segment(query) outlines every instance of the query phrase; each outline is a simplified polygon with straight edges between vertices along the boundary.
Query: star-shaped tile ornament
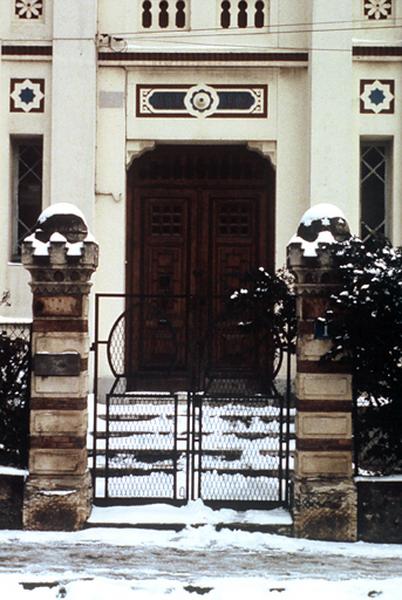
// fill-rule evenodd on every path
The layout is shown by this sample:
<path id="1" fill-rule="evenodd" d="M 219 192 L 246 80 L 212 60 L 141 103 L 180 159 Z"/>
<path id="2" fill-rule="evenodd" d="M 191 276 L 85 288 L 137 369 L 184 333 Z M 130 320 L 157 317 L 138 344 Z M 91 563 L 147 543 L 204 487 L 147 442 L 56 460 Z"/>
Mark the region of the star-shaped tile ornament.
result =
<path id="1" fill-rule="evenodd" d="M 45 79 L 11 79 L 10 84 L 10 112 L 39 113 L 44 112 L 45 94 Z"/>
<path id="2" fill-rule="evenodd" d="M 395 84 L 394 80 L 360 80 L 360 113 L 365 114 L 394 114 L 395 96 Z"/>

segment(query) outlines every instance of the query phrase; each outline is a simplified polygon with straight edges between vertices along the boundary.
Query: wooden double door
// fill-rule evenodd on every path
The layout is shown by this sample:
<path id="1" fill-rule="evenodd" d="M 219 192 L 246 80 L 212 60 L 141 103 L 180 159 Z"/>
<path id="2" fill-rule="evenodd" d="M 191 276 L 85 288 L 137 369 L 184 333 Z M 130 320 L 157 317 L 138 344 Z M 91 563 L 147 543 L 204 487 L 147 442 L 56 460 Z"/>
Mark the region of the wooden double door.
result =
<path id="1" fill-rule="evenodd" d="M 172 147 L 164 146 L 144 156 L 134 163 L 129 176 L 129 198 L 127 261 L 127 290 L 133 297 L 128 301 L 131 308 L 127 336 L 127 359 L 132 387 L 139 389 L 185 389 L 207 385 L 204 379 L 250 377 L 252 370 L 263 360 L 253 342 L 233 325 L 225 312 L 227 300 L 232 292 L 240 288 L 247 273 L 261 265 L 267 268 L 273 268 L 273 243 L 274 221 L 273 174 L 269 164 L 261 157 L 241 147 Z"/>

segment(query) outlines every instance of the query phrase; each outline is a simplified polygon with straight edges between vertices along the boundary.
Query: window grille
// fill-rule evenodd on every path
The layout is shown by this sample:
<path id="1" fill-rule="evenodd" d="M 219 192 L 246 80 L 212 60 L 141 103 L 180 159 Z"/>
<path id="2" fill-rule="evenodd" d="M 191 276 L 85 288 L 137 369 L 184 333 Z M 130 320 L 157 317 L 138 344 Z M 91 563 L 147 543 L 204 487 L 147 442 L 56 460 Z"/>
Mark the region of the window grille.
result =
<path id="1" fill-rule="evenodd" d="M 361 148 L 360 184 L 361 196 L 361 216 L 360 235 L 363 240 L 367 240 L 370 236 L 387 235 L 387 198 L 388 192 L 390 164 L 389 157 L 389 149 L 385 143 L 364 143 Z"/>
<path id="2" fill-rule="evenodd" d="M 263 28 L 268 25 L 269 9 L 269 2 L 266 0 L 251 0 L 247 1 L 243 0 L 224 0 L 220 2 L 220 24 L 223 29 L 236 28 Z"/>
<path id="3" fill-rule="evenodd" d="M 21 251 L 21 244 L 24 238 L 31 233 L 42 208 L 43 142 L 41 137 L 33 138 L 17 138 L 12 140 L 13 199 L 12 212 L 12 236 L 11 259 L 15 261 L 20 261 Z"/>
<path id="4" fill-rule="evenodd" d="M 142 3 L 141 24 L 143 29 L 148 30 L 166 30 L 185 29 L 187 26 L 188 12 L 188 0 L 144 0 Z"/>

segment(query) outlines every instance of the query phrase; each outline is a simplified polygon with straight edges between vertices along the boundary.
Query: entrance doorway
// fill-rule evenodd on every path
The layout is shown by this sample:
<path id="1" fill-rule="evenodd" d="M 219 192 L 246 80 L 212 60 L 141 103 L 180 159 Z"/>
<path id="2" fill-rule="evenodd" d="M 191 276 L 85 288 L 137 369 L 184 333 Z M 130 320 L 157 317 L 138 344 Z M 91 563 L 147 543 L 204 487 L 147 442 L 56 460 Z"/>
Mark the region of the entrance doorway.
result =
<path id="1" fill-rule="evenodd" d="M 132 310 L 126 324 L 126 372 L 134 374 L 127 381 L 131 389 L 190 389 L 196 378 L 198 388 L 203 385 L 200 380 L 207 378 L 251 377 L 254 370 L 268 360 L 268 351 L 231 329 L 224 316 L 224 306 L 231 293 L 240 287 L 247 273 L 261 265 L 271 270 L 274 265 L 274 172 L 269 162 L 259 155 L 243 146 L 173 146 L 165 145 L 145 154 L 133 163 L 128 175 L 127 268 L 127 293 L 131 296 Z"/>

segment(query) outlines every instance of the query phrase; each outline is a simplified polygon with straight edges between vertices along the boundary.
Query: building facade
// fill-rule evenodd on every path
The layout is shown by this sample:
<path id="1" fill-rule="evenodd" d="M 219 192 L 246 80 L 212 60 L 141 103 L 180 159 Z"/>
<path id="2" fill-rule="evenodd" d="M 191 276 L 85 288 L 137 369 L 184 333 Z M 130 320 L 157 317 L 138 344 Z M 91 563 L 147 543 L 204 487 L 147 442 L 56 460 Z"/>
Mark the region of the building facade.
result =
<path id="1" fill-rule="evenodd" d="M 402 244 L 401 209 L 401 106 L 398 101 L 402 75 L 402 0 L 261 0 L 257 1 L 185 0 L 0 0 L 1 80 L 0 113 L 0 175 L 2 234 L 0 241 L 0 291 L 4 296 L 1 314 L 11 317 L 30 317 L 31 300 L 27 276 L 20 263 L 20 243 L 33 226 L 40 211 L 54 202 L 73 202 L 82 209 L 100 245 L 100 262 L 94 285 L 97 292 L 197 293 L 209 284 L 211 294 L 219 294 L 239 283 L 238 273 L 252 265 L 283 267 L 286 245 L 305 209 L 318 202 L 336 203 L 344 212 L 353 231 L 365 237 L 376 230 L 387 234 L 395 244 Z"/>

